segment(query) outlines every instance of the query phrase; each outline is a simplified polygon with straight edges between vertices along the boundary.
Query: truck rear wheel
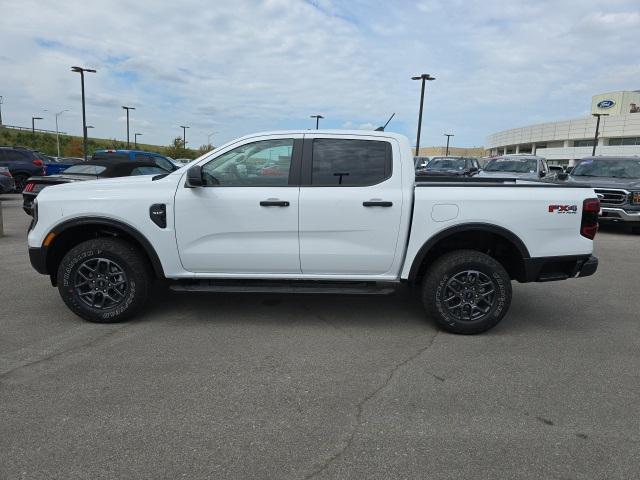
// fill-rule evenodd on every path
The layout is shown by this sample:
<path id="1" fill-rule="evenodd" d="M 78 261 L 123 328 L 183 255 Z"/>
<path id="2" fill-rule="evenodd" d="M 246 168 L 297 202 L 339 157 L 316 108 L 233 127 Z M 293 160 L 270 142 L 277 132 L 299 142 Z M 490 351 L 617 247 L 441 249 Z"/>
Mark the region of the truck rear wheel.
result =
<path id="1" fill-rule="evenodd" d="M 141 308 L 146 301 L 151 280 L 149 265 L 141 252 L 133 245 L 125 241 L 109 238 L 99 238 L 80 243 L 69 251 L 64 257 L 58 268 L 58 289 L 63 300 L 74 313 L 86 320 L 99 323 L 114 323 L 130 318 Z"/>
<path id="2" fill-rule="evenodd" d="M 422 286 L 422 300 L 428 314 L 436 321 L 439 326 L 448 332 L 462 334 L 477 334 L 488 330 L 500 322 L 509 308 L 512 294 L 510 277 L 501 264 L 488 255 L 472 250 L 460 250 L 445 254 L 432 265 L 424 278 Z"/>

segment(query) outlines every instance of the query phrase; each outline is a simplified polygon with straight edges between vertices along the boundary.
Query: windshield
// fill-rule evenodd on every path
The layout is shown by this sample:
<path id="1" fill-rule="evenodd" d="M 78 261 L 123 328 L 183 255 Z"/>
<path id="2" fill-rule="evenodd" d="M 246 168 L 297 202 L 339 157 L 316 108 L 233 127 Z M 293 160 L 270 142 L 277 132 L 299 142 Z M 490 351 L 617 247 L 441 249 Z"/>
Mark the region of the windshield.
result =
<path id="1" fill-rule="evenodd" d="M 461 158 L 454 158 L 436 157 L 429 162 L 426 167 L 427 170 L 464 170 L 465 166 L 465 160 Z"/>
<path id="2" fill-rule="evenodd" d="M 573 170 L 571 175 L 575 176 L 606 177 L 629 178 L 640 178 L 640 158 L 634 159 L 617 159 L 612 158 L 608 159 L 588 159 L 582 160 Z"/>
<path id="3" fill-rule="evenodd" d="M 64 169 L 64 174 L 96 175 L 100 174 L 106 170 L 106 166 L 94 165 L 90 165 L 85 164 L 81 165 L 75 165 L 71 166 L 65 170 Z"/>
<path id="4" fill-rule="evenodd" d="M 490 172 L 506 172 L 529 173 L 533 173 L 537 172 L 537 159 L 528 159 L 498 158 L 489 161 L 483 170 Z"/>

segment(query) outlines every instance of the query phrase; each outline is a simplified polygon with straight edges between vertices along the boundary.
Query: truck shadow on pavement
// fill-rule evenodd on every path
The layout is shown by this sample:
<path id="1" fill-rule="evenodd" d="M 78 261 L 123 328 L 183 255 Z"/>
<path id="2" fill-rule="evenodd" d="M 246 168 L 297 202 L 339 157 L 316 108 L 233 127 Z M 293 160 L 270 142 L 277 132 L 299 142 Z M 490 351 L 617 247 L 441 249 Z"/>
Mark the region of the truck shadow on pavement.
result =
<path id="1" fill-rule="evenodd" d="M 334 328 L 367 329 L 374 328 L 379 329 L 401 327 L 419 328 L 428 331 L 440 330 L 424 311 L 417 291 L 404 287 L 388 296 L 366 295 L 336 295 L 332 294 L 312 295 L 308 294 L 202 293 L 162 291 L 154 292 L 145 311 L 138 321 L 171 321 L 200 324 L 205 323 L 242 323 L 246 325 L 259 324 L 286 325 L 324 322 Z M 553 292 L 547 284 L 529 284 L 525 287 L 514 283 L 514 295 L 510 312 L 501 323 L 483 335 L 507 335 L 546 330 L 565 331 L 582 330 L 586 329 L 584 320 L 578 312 L 586 308 L 579 297 L 567 302 L 570 289 L 565 292 Z"/>

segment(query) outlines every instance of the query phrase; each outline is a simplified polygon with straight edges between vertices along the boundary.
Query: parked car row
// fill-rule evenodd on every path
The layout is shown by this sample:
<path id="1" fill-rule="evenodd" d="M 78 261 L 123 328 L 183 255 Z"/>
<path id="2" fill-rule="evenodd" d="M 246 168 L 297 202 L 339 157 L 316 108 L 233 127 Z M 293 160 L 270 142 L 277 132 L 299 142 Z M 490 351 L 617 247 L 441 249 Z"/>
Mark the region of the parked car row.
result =
<path id="1" fill-rule="evenodd" d="M 23 193 L 23 209 L 31 215 L 33 201 L 40 191 L 48 186 L 94 179 L 138 175 L 148 175 L 168 173 L 181 168 L 183 164 L 156 153 L 137 150 L 101 150 L 94 153 L 89 161 L 85 162 L 82 158 L 72 157 L 51 157 L 25 147 L 15 146 L 0 146 L 0 193 Z"/>
<path id="2" fill-rule="evenodd" d="M 625 222 L 640 231 L 640 156 L 624 157 L 610 157 L 606 156 L 588 157 L 579 160 L 575 166 L 566 169 L 557 165 L 549 165 L 544 158 L 527 154 L 512 154 L 488 159 L 483 168 L 476 168 L 477 159 L 461 157 L 416 157 L 416 176 L 450 176 L 510 178 L 525 180 L 542 180 L 561 184 L 565 183 L 585 185 L 594 188 L 601 202 L 600 220 L 606 222 Z"/>

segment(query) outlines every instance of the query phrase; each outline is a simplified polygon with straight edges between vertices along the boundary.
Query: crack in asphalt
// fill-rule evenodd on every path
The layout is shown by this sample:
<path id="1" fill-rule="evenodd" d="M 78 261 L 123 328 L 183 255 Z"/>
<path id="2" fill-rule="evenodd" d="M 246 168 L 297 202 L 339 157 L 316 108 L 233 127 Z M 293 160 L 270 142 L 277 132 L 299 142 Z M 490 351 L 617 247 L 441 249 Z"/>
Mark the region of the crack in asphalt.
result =
<path id="1" fill-rule="evenodd" d="M 356 432 L 363 423 L 362 418 L 365 405 L 386 388 L 399 370 L 403 367 L 415 360 L 429 350 L 433 345 L 440 331 L 437 331 L 428 344 L 409 357 L 395 365 L 391 370 L 382 384 L 367 395 L 356 405 L 356 412 L 355 421 L 347 438 L 341 442 L 345 445 L 332 455 L 318 468 L 304 477 L 304 480 L 309 480 L 315 477 L 329 468 L 331 464 L 340 459 L 352 444 L 355 437 Z M 442 378 L 432 374 L 428 374 L 439 380 Z"/>
<path id="2" fill-rule="evenodd" d="M 128 325 L 125 325 L 118 328 L 111 329 L 106 333 L 81 344 L 68 347 L 62 350 L 31 361 L 27 361 L 0 373 L 0 378 L 3 378 L 21 369 L 34 366 L 52 360 L 65 354 L 81 350 L 94 345 L 103 340 L 125 329 Z"/>

